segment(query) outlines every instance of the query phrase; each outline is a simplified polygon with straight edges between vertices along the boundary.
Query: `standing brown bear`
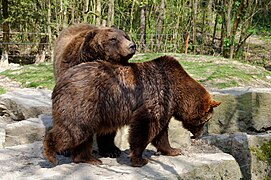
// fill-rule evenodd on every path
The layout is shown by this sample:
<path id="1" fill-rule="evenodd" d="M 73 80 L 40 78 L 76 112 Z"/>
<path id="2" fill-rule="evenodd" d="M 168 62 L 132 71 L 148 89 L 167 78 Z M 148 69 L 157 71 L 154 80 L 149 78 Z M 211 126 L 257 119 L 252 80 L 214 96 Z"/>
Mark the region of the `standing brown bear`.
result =
<path id="1" fill-rule="evenodd" d="M 136 46 L 130 39 L 126 33 L 114 27 L 108 28 L 98 28 L 98 27 L 86 24 L 78 24 L 69 27 L 63 30 L 58 38 L 55 43 L 54 56 L 54 74 L 56 80 L 68 69 L 76 65 L 84 62 L 88 62 L 100 60 L 108 61 L 114 63 L 118 63 L 123 65 L 127 64 L 129 59 L 135 54 Z M 113 133 L 103 134 L 97 135 L 97 142 L 99 149 L 99 154 L 104 157 L 115 157 L 120 155 L 121 151 L 114 145 L 107 143 L 114 140 L 115 132 Z M 69 151 L 65 151 L 60 153 L 69 154 Z"/>
<path id="2" fill-rule="evenodd" d="M 44 140 L 44 154 L 49 161 L 55 164 L 56 160 L 55 156 L 56 152 L 71 149 L 71 157 L 74 163 L 84 162 L 92 164 L 102 164 L 100 160 L 92 156 L 92 148 L 93 134 L 108 134 L 115 133 L 117 129 L 125 125 L 130 125 L 129 139 L 131 154 L 130 158 L 132 166 L 143 166 L 148 162 L 147 159 L 142 158 L 142 154 L 147 145 L 151 143 L 156 147 L 158 151 L 165 155 L 175 156 L 180 154 L 180 150 L 172 148 L 169 143 L 168 136 L 168 127 L 171 117 L 174 116 L 177 120 L 182 121 L 185 128 L 192 132 L 195 137 L 201 136 L 204 124 L 211 118 L 213 112 L 213 108 L 218 106 L 220 103 L 213 100 L 205 88 L 188 75 L 176 59 L 172 57 L 164 56 L 149 62 L 141 63 L 131 63 L 125 66 L 104 61 L 82 63 L 67 70 L 65 74 L 59 79 L 53 91 L 52 98 L 53 127 L 47 134 Z M 114 147 L 113 139 L 108 143 L 108 147 Z"/>
<path id="3" fill-rule="evenodd" d="M 127 64 L 129 59 L 134 55 L 136 49 L 136 45 L 131 41 L 127 34 L 120 30 L 114 27 L 108 28 L 104 27 L 99 28 L 91 25 L 85 24 L 78 24 L 69 27 L 63 30 L 58 38 L 55 43 L 54 56 L 54 73 L 56 81 L 67 69 L 83 62 L 87 62 L 99 60 L 103 60 L 123 64 Z"/>

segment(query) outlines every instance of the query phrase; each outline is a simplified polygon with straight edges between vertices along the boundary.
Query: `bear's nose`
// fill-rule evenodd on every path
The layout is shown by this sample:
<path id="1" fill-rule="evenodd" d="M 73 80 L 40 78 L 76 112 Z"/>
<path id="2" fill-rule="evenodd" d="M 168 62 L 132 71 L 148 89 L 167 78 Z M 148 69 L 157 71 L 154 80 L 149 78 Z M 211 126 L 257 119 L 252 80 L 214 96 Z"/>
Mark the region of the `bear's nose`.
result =
<path id="1" fill-rule="evenodd" d="M 135 51 L 136 49 L 136 44 L 135 43 L 131 43 L 129 46 L 129 50 L 130 49 Z"/>

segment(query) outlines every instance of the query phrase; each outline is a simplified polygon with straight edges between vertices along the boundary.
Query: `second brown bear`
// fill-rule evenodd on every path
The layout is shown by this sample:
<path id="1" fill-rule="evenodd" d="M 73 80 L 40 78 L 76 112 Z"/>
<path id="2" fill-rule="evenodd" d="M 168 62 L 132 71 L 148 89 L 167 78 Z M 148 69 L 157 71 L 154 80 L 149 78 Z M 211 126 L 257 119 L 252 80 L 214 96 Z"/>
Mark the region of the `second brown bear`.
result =
<path id="1" fill-rule="evenodd" d="M 71 149 L 71 157 L 73 161 L 77 163 L 82 162 L 93 164 L 99 164 L 103 163 L 92 155 L 92 143 L 94 134 L 103 135 L 109 134 L 110 138 L 104 146 L 115 154 L 114 137 L 111 136 L 121 127 L 125 125 L 130 125 L 129 139 L 131 154 L 131 162 L 132 166 L 144 166 L 148 161 L 141 156 L 148 143 L 152 143 L 160 153 L 167 155 L 174 156 L 179 154 L 181 150 L 172 148 L 169 143 L 168 136 L 168 128 L 169 122 L 172 116 L 183 123 L 184 127 L 193 133 L 195 137 L 201 136 L 204 124 L 212 117 L 213 108 L 221 104 L 211 99 L 210 95 L 205 88 L 188 75 L 176 59 L 168 56 L 164 56 L 149 62 L 141 63 L 131 63 L 126 66 L 103 61 L 83 63 L 68 69 L 58 81 L 53 91 L 52 98 L 52 103 L 53 127 L 46 135 L 44 142 L 44 153 L 47 159 L 52 163 L 56 163 L 56 153 L 63 150 Z"/>

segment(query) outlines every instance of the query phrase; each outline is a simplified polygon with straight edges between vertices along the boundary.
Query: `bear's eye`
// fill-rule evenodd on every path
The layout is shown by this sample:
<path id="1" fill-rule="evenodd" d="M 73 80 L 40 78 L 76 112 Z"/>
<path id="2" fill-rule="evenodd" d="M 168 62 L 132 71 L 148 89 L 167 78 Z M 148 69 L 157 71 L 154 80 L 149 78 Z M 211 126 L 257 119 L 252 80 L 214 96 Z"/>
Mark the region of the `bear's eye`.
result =
<path id="1" fill-rule="evenodd" d="M 110 41 L 112 42 L 116 42 L 118 40 L 115 38 L 111 38 Z"/>

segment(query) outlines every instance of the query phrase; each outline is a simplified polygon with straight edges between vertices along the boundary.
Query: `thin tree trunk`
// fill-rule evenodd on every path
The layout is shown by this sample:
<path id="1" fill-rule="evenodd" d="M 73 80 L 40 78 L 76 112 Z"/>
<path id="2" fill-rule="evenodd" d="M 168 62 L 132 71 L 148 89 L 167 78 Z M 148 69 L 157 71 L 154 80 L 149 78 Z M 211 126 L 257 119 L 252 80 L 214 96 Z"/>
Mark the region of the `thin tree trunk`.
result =
<path id="1" fill-rule="evenodd" d="M 8 21 L 5 20 L 7 20 L 9 15 L 8 12 L 8 0 L 2 0 L 3 16 L 3 21 L 4 19 L 3 26 L 3 50 L 1 60 L 0 66 L 1 65 L 3 66 L 8 65 L 8 55 L 9 49 L 8 45 L 9 41 L 9 25 Z"/>
<path id="2" fill-rule="evenodd" d="M 173 47 L 174 47 L 173 51 L 176 52 L 177 52 L 178 48 L 179 50 L 178 46 L 178 42 L 179 38 L 178 37 L 180 26 L 180 21 L 182 13 L 181 10 L 182 6 L 181 8 L 181 3 L 180 0 L 177 6 L 179 8 L 177 8 L 179 12 L 177 17 L 176 20 L 176 24 L 174 28 L 173 35 L 172 45 L 173 44 L 174 44 Z M 182 47 L 180 47 L 180 52 L 182 52 Z"/>
<path id="3" fill-rule="evenodd" d="M 83 21 L 85 23 L 89 22 L 88 21 L 88 16 L 90 11 L 89 7 L 90 9 L 90 0 L 85 0 L 84 8 Z"/>
<path id="4" fill-rule="evenodd" d="M 113 25 L 114 23 L 114 0 L 109 0 L 108 9 L 108 16 L 107 23 L 109 27 Z"/>
<path id="5" fill-rule="evenodd" d="M 142 6 L 141 8 L 140 21 L 140 39 L 141 51 L 144 52 L 145 52 L 146 44 L 146 6 Z"/>
<path id="6" fill-rule="evenodd" d="M 193 48 L 195 54 L 196 48 L 196 24 L 197 8 L 197 0 L 193 0 L 192 3 L 192 34 Z"/>
<path id="7" fill-rule="evenodd" d="M 68 25 L 68 17 L 67 8 L 68 7 L 64 6 L 63 11 L 63 28 L 67 27 Z M 63 1 L 65 2 L 66 0 Z"/>
<path id="8" fill-rule="evenodd" d="M 132 33 L 133 25 L 134 12 L 134 8 L 136 1 L 134 0 L 132 2 L 132 6 L 130 14 L 130 24 L 129 33 Z"/>
<path id="9" fill-rule="evenodd" d="M 96 25 L 99 26 L 101 25 L 101 0 L 97 0 L 96 9 L 96 16 L 97 14 L 96 19 Z"/>
<path id="10" fill-rule="evenodd" d="M 225 25 L 226 27 L 225 22 L 225 16 L 226 15 L 222 14 L 222 19 L 221 32 L 221 36 L 220 40 L 221 38 L 220 46 L 221 52 L 225 58 L 224 53 L 224 44 L 225 34 L 226 34 L 225 31 L 226 31 L 225 28 L 226 30 Z"/>
<path id="11" fill-rule="evenodd" d="M 210 30 L 211 30 L 212 23 L 213 17 L 213 8 L 212 10 L 213 4 L 213 0 L 209 0 L 208 2 L 207 9 L 207 23 Z"/>
<path id="12" fill-rule="evenodd" d="M 204 50 L 204 48 L 206 37 L 204 36 L 206 36 L 205 32 L 206 30 L 205 26 L 206 20 L 206 12 L 207 10 L 205 6 L 202 13 L 202 18 L 201 33 L 201 39 L 200 54 L 202 54 Z"/>
<path id="13" fill-rule="evenodd" d="M 70 2 L 72 3 L 71 6 L 71 24 L 74 24 L 75 20 L 75 9 L 74 5 L 75 7 L 74 1 Z"/>
<path id="14" fill-rule="evenodd" d="M 232 5 L 232 1 L 230 0 L 226 1 L 229 3 L 227 4 L 226 2 L 225 6 L 229 9 L 227 9 L 226 24 L 226 30 L 227 38 L 229 38 L 231 33 L 231 17 Z"/>
<path id="15" fill-rule="evenodd" d="M 217 16 L 215 18 L 215 22 L 213 32 L 212 40 L 212 44 L 214 44 L 214 41 L 216 37 L 216 33 L 218 20 L 218 14 L 214 15 Z"/>
<path id="16" fill-rule="evenodd" d="M 49 25 L 48 26 L 48 34 L 49 48 L 49 52 L 51 52 L 50 58 L 51 56 L 51 61 L 53 61 L 53 55 L 52 40 L 51 25 L 51 0 L 48 0 L 48 8 L 47 21 Z"/>
<path id="17" fill-rule="evenodd" d="M 161 38 L 163 25 L 164 18 L 165 4 L 165 0 L 161 0 L 161 2 L 159 10 L 159 14 L 157 18 L 156 32 L 156 36 L 157 38 L 156 37 L 157 50 L 160 51 L 161 42 Z"/>
<path id="18" fill-rule="evenodd" d="M 244 8 L 244 0 L 241 0 L 240 4 L 238 8 L 237 13 L 235 17 L 235 18 L 232 29 L 231 33 L 230 48 L 230 58 L 232 59 L 234 55 L 234 41 L 238 26 L 240 22 L 241 18 L 241 14 Z"/>
<path id="19" fill-rule="evenodd" d="M 185 53 L 186 55 L 188 51 L 189 41 L 190 33 L 188 32 L 184 35 L 185 49 Z"/>

